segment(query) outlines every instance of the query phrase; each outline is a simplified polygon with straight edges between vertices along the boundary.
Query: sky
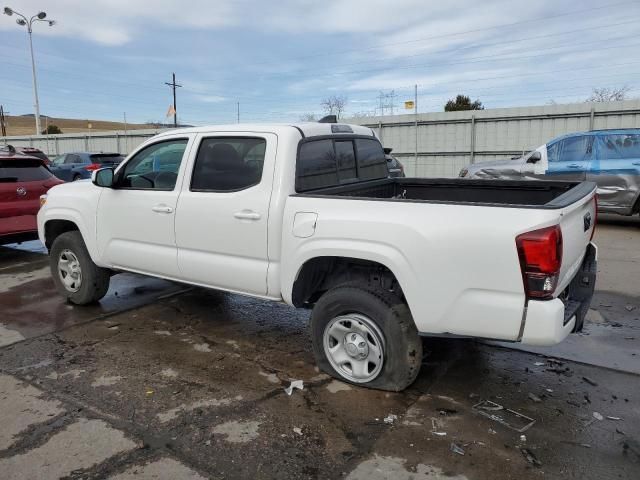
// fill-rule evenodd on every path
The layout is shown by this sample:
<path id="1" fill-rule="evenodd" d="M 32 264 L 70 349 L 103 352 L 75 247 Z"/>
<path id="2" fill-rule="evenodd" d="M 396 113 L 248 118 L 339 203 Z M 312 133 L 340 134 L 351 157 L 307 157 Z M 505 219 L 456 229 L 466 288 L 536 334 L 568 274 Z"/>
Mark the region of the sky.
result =
<path id="1" fill-rule="evenodd" d="M 173 71 L 182 87 L 178 89 L 177 110 L 180 123 L 197 125 L 236 122 L 238 102 L 241 122 L 293 122 L 310 113 L 322 116 L 321 100 L 333 95 L 347 97 L 346 116 L 382 114 L 379 96 L 386 93 L 384 113 L 406 113 L 404 101 L 413 99 L 417 84 L 419 112 L 442 111 L 447 100 L 461 93 L 480 100 L 488 108 L 493 108 L 580 102 L 588 97 L 593 88 L 629 86 L 629 96 L 640 97 L 640 1 L 497 0 L 480 2 L 471 0 L 430 1 L 426 0 L 281 0 L 274 2 L 251 0 L 194 0 L 181 2 L 166 0 L 4 0 L 5 4 L 29 17 L 42 10 L 57 24 L 35 23 L 33 31 L 41 115 L 121 121 L 125 113 L 129 122 L 165 121 L 172 98 L 168 85 Z M 16 18 L 0 14 L 0 102 L 11 115 L 33 113 L 33 93 L 27 31 L 15 23 Z"/>

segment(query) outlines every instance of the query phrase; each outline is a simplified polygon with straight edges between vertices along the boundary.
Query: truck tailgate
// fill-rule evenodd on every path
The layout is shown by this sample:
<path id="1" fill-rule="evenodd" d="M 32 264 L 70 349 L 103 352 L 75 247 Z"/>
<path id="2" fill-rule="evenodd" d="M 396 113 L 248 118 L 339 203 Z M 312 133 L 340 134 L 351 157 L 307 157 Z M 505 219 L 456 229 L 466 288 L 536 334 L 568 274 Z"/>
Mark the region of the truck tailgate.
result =
<path id="1" fill-rule="evenodd" d="M 579 201 L 562 209 L 560 216 L 560 225 L 562 233 L 563 243 L 562 261 L 558 283 L 556 290 L 558 294 L 564 290 L 575 276 L 581 265 L 587 249 L 593 235 L 596 222 L 596 199 L 594 190 L 591 194 L 584 197 Z"/>

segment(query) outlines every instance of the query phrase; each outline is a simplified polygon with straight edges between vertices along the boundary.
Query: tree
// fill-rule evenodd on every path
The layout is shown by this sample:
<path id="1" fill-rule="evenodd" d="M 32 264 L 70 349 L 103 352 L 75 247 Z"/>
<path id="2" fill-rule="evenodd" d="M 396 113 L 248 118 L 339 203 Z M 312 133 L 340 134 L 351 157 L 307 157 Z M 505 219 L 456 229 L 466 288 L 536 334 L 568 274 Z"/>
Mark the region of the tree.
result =
<path id="1" fill-rule="evenodd" d="M 631 89 L 627 84 L 623 86 L 618 88 L 609 88 L 605 87 L 601 88 L 594 88 L 590 97 L 585 100 L 586 103 L 595 102 L 601 102 L 620 101 L 628 99 L 630 97 L 628 95 Z"/>
<path id="2" fill-rule="evenodd" d="M 329 115 L 336 115 L 338 119 L 341 117 L 345 110 L 347 102 L 347 98 L 348 97 L 344 96 L 333 95 L 322 100 L 321 105 L 324 111 Z"/>
<path id="3" fill-rule="evenodd" d="M 48 125 L 46 129 L 42 131 L 42 134 L 60 134 L 64 133 L 62 131 L 57 125 L 51 124 L 52 125 Z"/>
<path id="4" fill-rule="evenodd" d="M 316 114 L 312 113 L 305 113 L 301 115 L 300 114 L 299 120 L 302 122 L 315 122 L 317 121 Z"/>
<path id="5" fill-rule="evenodd" d="M 447 102 L 444 108 L 444 111 L 452 111 L 475 110 L 482 110 L 485 108 L 479 100 L 471 101 L 469 96 L 458 94 L 455 99 L 456 100 L 451 99 Z"/>

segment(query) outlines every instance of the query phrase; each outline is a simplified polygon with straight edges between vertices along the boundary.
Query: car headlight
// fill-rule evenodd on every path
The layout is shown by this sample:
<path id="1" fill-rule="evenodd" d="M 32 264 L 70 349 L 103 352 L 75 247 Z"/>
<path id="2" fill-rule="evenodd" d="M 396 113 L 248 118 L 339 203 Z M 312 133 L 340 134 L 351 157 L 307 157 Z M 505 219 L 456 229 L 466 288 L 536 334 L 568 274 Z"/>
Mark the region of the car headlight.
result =
<path id="1" fill-rule="evenodd" d="M 468 170 L 467 168 L 463 168 L 459 173 L 459 177 L 466 177 L 468 174 Z"/>

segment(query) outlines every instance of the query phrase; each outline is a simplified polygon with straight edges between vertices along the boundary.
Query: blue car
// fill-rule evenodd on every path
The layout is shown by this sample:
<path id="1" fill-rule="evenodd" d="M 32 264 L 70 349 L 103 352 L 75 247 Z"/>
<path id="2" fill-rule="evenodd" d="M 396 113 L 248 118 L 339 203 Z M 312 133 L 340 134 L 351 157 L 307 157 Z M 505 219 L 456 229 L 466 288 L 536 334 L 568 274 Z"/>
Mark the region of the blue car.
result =
<path id="1" fill-rule="evenodd" d="M 523 156 L 508 160 L 476 163 L 462 169 L 459 177 L 472 178 L 552 180 L 593 181 L 598 185 L 598 210 L 602 212 L 632 215 L 640 212 L 640 129 L 618 129 L 614 130 L 599 130 L 573 133 L 558 137 Z"/>
<path id="2" fill-rule="evenodd" d="M 51 162 L 49 168 L 55 176 L 64 181 L 73 181 L 90 178 L 93 171 L 103 167 L 114 167 L 120 163 L 125 157 L 117 153 L 78 152 L 72 152 L 57 156 Z"/>

